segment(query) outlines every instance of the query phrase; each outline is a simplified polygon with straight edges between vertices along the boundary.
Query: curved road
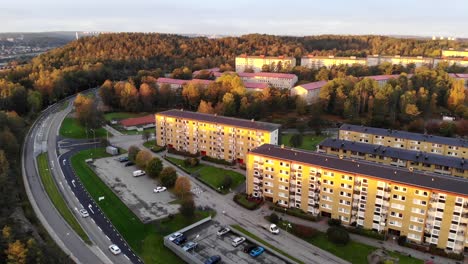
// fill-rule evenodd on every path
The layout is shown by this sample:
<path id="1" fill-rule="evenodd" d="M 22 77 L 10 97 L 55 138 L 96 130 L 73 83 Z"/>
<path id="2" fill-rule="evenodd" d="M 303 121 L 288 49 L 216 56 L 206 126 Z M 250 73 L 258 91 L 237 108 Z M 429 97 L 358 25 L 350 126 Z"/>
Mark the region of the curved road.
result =
<path id="1" fill-rule="evenodd" d="M 67 161 L 77 151 L 93 147 L 93 142 L 70 140 L 61 140 L 58 134 L 61 122 L 71 110 L 71 103 L 66 109 L 62 109 L 59 103 L 45 110 L 32 126 L 25 139 L 22 156 L 23 179 L 28 197 L 36 214 L 45 228 L 56 242 L 71 259 L 77 263 L 142 263 L 140 259 L 134 254 L 120 235 L 100 210 L 79 181 Z M 70 209 L 74 212 L 77 219 L 92 241 L 93 245 L 87 245 L 70 227 L 55 208 L 44 189 L 37 170 L 36 159 L 37 155 L 47 151 L 49 158 L 49 166 L 57 184 Z M 117 244 L 121 249 L 123 254 L 115 256 L 110 253 L 107 247 L 111 244 Z M 77 210 L 81 208 L 87 208 L 91 217 L 81 218 Z M 91 210 L 87 207 L 92 204 Z"/>

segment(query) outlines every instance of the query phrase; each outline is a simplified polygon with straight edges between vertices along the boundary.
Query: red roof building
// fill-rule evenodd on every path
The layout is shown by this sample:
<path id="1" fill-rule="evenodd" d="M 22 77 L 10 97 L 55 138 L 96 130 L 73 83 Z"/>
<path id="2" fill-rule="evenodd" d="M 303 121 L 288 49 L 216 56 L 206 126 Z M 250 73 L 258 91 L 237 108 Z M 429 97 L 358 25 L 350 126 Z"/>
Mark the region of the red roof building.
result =
<path id="1" fill-rule="evenodd" d="M 155 124 L 155 116 L 151 114 L 151 115 L 144 116 L 140 117 L 132 118 L 125 119 L 120 121 L 120 124 L 126 128 L 128 130 L 135 129 L 138 127 L 153 127 Z"/>

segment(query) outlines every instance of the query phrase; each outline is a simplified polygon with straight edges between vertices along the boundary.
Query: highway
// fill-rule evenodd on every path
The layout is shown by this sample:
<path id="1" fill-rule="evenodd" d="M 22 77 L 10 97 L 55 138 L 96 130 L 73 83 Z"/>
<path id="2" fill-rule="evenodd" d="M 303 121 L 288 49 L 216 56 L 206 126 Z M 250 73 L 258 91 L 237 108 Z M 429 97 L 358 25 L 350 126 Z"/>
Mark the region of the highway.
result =
<path id="1" fill-rule="evenodd" d="M 55 241 L 70 258 L 77 263 L 142 263 L 115 229 L 83 187 L 73 171 L 68 161 L 73 154 L 81 150 L 94 147 L 93 141 L 61 139 L 58 134 L 61 122 L 71 110 L 71 102 L 66 109 L 60 109 L 60 105 L 56 105 L 45 110 L 33 125 L 25 139 L 22 157 L 23 177 L 27 194 L 38 217 L 43 225 Z M 48 151 L 49 166 L 58 186 L 70 208 L 75 214 L 77 219 L 92 241 L 92 245 L 87 245 L 70 227 L 57 211 L 44 190 L 37 170 L 36 159 L 38 154 Z M 122 254 L 115 256 L 108 249 L 109 244 L 116 244 L 121 248 Z M 77 211 L 82 208 L 86 208 L 91 217 L 82 218 Z"/>

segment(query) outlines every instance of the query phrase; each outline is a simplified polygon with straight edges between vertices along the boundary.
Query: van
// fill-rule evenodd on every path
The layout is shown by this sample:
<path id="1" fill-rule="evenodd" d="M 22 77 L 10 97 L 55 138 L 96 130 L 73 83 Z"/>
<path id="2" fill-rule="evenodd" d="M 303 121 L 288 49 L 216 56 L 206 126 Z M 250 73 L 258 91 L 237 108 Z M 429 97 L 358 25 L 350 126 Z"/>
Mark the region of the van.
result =
<path id="1" fill-rule="evenodd" d="M 145 175 L 145 171 L 141 170 L 135 170 L 137 171 L 133 171 L 133 176 L 136 177 L 142 176 Z"/>

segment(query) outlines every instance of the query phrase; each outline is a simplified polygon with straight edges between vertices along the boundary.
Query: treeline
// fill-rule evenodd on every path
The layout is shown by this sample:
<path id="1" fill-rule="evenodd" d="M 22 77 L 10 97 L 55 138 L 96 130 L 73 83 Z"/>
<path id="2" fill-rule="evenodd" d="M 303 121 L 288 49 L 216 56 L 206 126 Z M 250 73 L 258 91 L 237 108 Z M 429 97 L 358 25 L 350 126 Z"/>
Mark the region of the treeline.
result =
<path id="1" fill-rule="evenodd" d="M 422 120 L 429 120 L 435 116 L 439 120 L 441 114 L 455 115 L 461 118 L 468 119 L 468 93 L 464 86 L 463 80 L 454 80 L 449 77 L 448 73 L 440 69 L 429 69 L 425 67 L 416 68 L 414 75 L 410 78 L 404 72 L 399 78 L 390 80 L 384 85 L 380 85 L 375 81 L 369 78 L 359 79 L 351 76 L 335 78 L 327 83 L 320 91 L 320 105 L 325 113 L 334 114 L 355 122 L 378 127 L 398 127 L 417 121 L 419 125 Z"/>

